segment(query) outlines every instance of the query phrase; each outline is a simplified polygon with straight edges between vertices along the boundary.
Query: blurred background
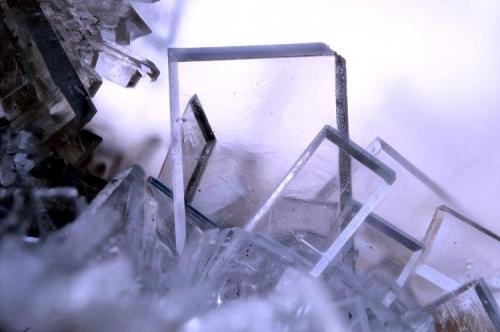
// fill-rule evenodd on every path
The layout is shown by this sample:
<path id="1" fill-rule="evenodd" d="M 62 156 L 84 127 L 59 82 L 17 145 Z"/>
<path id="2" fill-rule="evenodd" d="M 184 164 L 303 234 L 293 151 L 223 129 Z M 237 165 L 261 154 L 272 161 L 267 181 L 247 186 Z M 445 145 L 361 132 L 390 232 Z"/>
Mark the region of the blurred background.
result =
<path id="1" fill-rule="evenodd" d="M 121 167 L 132 163 L 141 164 L 150 175 L 158 175 L 170 143 L 167 48 L 315 42 L 324 42 L 347 59 L 349 111 L 351 139 L 365 147 L 377 136 L 381 137 L 456 197 L 473 220 L 500 234 L 500 71 L 500 0 L 395 1 L 279 0 L 185 0 L 181 1 L 161 0 L 152 4 L 138 3 L 134 5 L 154 33 L 133 43 L 132 48 L 136 53 L 153 60 L 163 73 L 156 82 L 140 81 L 137 87 L 124 93 L 121 87 L 105 81 L 94 100 L 99 111 L 89 127 L 104 138 L 100 151 L 102 156 L 117 156 Z"/>

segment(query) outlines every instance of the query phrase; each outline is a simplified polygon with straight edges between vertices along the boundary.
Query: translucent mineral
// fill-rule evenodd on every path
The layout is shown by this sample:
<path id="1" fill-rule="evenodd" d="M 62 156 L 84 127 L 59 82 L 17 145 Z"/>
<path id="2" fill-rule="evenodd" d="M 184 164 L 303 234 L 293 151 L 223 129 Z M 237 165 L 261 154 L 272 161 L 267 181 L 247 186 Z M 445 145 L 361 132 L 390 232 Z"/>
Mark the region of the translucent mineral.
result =
<path id="1" fill-rule="evenodd" d="M 403 288 L 414 269 L 418 259 L 422 255 L 424 248 L 423 244 L 416 240 L 386 221 L 372 213 L 353 235 L 349 246 L 344 247 L 342 255 L 327 269 L 323 277 L 327 280 L 336 279 L 346 279 L 345 284 L 347 285 L 354 279 L 363 284 L 371 284 L 363 290 L 363 296 L 368 297 L 374 302 L 387 307 L 391 307 L 400 313 L 401 310 L 409 311 L 414 309 L 417 305 L 407 301 L 409 292 Z M 400 307 L 405 305 L 407 308 Z"/>
<path id="2" fill-rule="evenodd" d="M 437 209 L 424 241 L 426 248 L 415 269 L 411 285 L 420 302 L 426 304 L 447 293 L 455 290 L 465 283 L 482 278 L 491 290 L 496 300 L 500 301 L 500 261 L 497 256 L 500 251 L 500 237 L 459 213 L 445 206 L 441 206 Z"/>
<path id="3" fill-rule="evenodd" d="M 381 138 L 378 137 L 371 142 L 367 149 L 370 153 L 374 154 L 378 159 L 396 171 L 397 180 L 382 202 L 375 208 L 374 212 L 399 228 L 403 230 L 418 240 L 422 240 L 433 216 L 435 209 L 444 204 L 458 209 L 459 205 L 455 199 L 438 184 L 418 168 L 387 142 Z M 398 207 L 396 210 L 394 206 Z"/>
<path id="4" fill-rule="evenodd" d="M 324 332 L 328 331 L 349 331 L 349 324 L 337 309 L 347 304 L 342 303 L 336 304 L 327 296 L 323 286 L 315 280 L 301 276 L 290 289 L 283 290 L 277 289 L 265 297 L 252 297 L 224 304 L 214 310 L 209 311 L 205 314 L 196 316 L 187 321 L 179 331 L 185 332 L 212 331 L 228 331 L 232 332 L 245 331 L 260 331 L 295 331 L 299 332 L 312 331 Z"/>
<path id="5" fill-rule="evenodd" d="M 500 330 L 500 310 L 491 292 L 483 280 L 479 279 L 464 285 L 458 289 L 444 296 L 429 306 L 435 320 L 435 328 L 436 332 L 447 331 L 467 331 L 490 332 L 495 332 Z"/>
<path id="6" fill-rule="evenodd" d="M 100 75 L 120 85 L 127 87 L 134 87 L 143 75 L 147 75 L 155 81 L 159 74 L 159 69 L 151 62 L 133 54 L 123 45 L 129 45 L 131 41 L 146 35 L 152 32 L 129 3 L 121 1 L 85 1 L 49 0 L 43 2 L 42 7 L 68 53 L 83 82 L 87 82 L 92 95 L 96 92 L 102 82 Z"/>
<path id="7" fill-rule="evenodd" d="M 500 287 L 500 238 L 454 210 L 460 208 L 450 195 L 381 138 L 376 138 L 366 151 L 349 139 L 345 59 L 322 43 L 302 44 L 169 49 L 171 145 L 158 179 L 147 176 L 139 166 L 131 166 L 105 179 L 85 170 L 102 138 L 83 128 L 96 113 L 91 100 L 105 78 L 125 87 L 134 87 L 144 75 L 155 81 L 160 71 L 151 61 L 129 52 L 129 43 L 152 32 L 129 1 L 113 0 L 0 0 L 0 247 L 0 330 L 4 331 L 277 331 L 281 332 L 324 331 L 500 331 L 499 295 Z"/>
<path id="8" fill-rule="evenodd" d="M 5 13 L 1 30 L 2 45 L 6 45 L 5 50 L 2 46 L 3 59 L 2 63 L 9 63 L 7 78 L 1 82 L 0 96 L 8 121 L 12 122 L 13 127 L 21 127 L 37 133 L 45 139 L 71 122 L 76 122 L 79 126 L 83 126 L 92 118 L 96 111 L 84 86 L 80 80 L 73 66 L 57 36 L 37 2 L 23 1 L 16 2 L 9 6 L 4 2 L 0 4 Z"/>
<path id="9" fill-rule="evenodd" d="M 134 86 L 144 74 L 154 80 L 158 77 L 159 71 L 154 64 L 146 59 L 131 54 L 129 50 L 117 44 L 125 44 L 150 32 L 145 24 L 130 4 L 114 1 L 86 1 L 52 0 L 40 1 L 21 0 L 13 2 L 0 2 L 0 40 L 2 44 L 0 54 L 2 77 L 0 83 L 0 99 L 2 106 L 1 118 L 10 122 L 11 127 L 29 130 L 47 141 L 54 134 L 68 133 L 79 129 L 89 122 L 96 112 L 90 97 L 95 95 L 102 82 L 101 75 L 124 86 Z M 112 31 L 115 36 L 112 40 L 102 39 Z M 63 152 L 69 154 L 68 159 L 75 157 L 68 151 Z"/>
<path id="10" fill-rule="evenodd" d="M 338 131 L 326 125 L 319 133 L 260 209 L 246 225 L 245 230 L 257 232 L 273 238 L 295 250 L 315 264 L 310 274 L 318 277 L 343 249 L 390 186 L 394 180 L 394 172 L 355 144 L 342 136 Z M 363 205 L 356 210 L 354 208 L 354 198 Z M 343 169 L 347 165 L 357 171 L 352 173 Z"/>
<path id="11" fill-rule="evenodd" d="M 170 84 L 172 144 L 171 150 L 173 187 L 176 209 L 175 214 L 180 226 L 184 221 L 184 179 L 183 150 L 184 142 L 192 136 L 192 125 L 183 119 L 183 112 L 194 94 L 203 102 L 203 109 L 217 140 L 191 203 L 198 210 L 222 227 L 241 226 L 249 220 L 285 175 L 289 167 L 305 148 L 309 142 L 325 124 L 338 125 L 342 133 L 347 133 L 347 104 L 344 59 L 325 44 L 310 44 L 271 45 L 210 48 L 169 48 L 169 80 Z M 184 236 L 180 233 L 179 246 L 183 246 Z"/>
<path id="12" fill-rule="evenodd" d="M 201 104 L 201 103 L 196 95 L 190 99 L 182 117 L 184 132 L 184 138 L 182 144 L 184 177 L 183 181 L 185 188 L 185 200 L 188 204 L 196 193 L 197 188 L 210 157 L 213 148 L 216 142 L 215 136 Z M 160 180 L 171 187 L 173 184 L 173 162 L 172 157 L 173 153 L 171 145 L 163 165 L 160 174 Z"/>
<path id="13" fill-rule="evenodd" d="M 230 229 L 205 231 L 200 237 L 190 241 L 186 247 L 181 257 L 180 266 L 181 270 L 178 274 L 184 276 L 184 280 L 192 287 L 209 288 L 211 293 L 208 301 L 217 306 L 227 302 L 270 293 L 278 284 L 289 268 L 305 271 L 309 264 L 301 257 L 296 255 L 280 244 L 257 235 L 249 233 L 239 228 L 228 228 Z"/>

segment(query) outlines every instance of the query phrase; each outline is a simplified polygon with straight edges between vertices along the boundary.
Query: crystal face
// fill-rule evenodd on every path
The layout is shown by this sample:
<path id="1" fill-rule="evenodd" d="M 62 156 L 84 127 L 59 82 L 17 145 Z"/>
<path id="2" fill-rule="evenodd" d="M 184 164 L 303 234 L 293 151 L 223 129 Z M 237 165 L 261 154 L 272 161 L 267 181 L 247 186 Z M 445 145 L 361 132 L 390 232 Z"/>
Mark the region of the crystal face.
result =
<path id="1" fill-rule="evenodd" d="M 179 49 L 169 49 L 172 143 L 158 179 L 146 175 L 140 166 L 114 164 L 111 170 L 93 172 L 88 162 L 103 139 L 84 128 L 96 112 L 91 100 L 105 78 L 130 89 L 145 75 L 154 81 L 160 72 L 151 61 L 132 54 L 127 45 L 151 32 L 129 1 L 113 0 L 0 0 L 0 249 L 0 330 L 10 331 L 234 331 L 268 331 L 295 332 L 318 331 L 499 331 L 499 237 L 453 210 L 462 210 L 449 194 L 380 137 L 365 151 L 350 140 L 348 133 L 345 59 L 323 44 L 305 44 Z"/>
<path id="2" fill-rule="evenodd" d="M 422 240 L 431 220 L 436 208 L 444 204 L 451 206 L 458 206 L 453 197 L 415 166 L 384 140 L 380 138 L 376 138 L 369 146 L 367 150 L 395 171 L 398 179 L 381 203 L 375 208 L 374 212 L 417 239 Z M 397 205 L 397 210 L 393 207 Z"/>
<path id="3" fill-rule="evenodd" d="M 451 293 L 444 296 L 430 306 L 430 310 L 434 316 L 436 332 L 447 331 L 470 331 L 493 332 L 500 330 L 500 311 L 490 291 L 482 279 L 479 279 L 463 286 Z"/>
<path id="4" fill-rule="evenodd" d="M 307 263 L 299 256 L 295 255 L 279 244 L 238 228 L 231 228 L 222 230 L 214 230 L 206 232 L 200 238 L 190 242 L 186 248 L 186 253 L 182 256 L 180 264 L 184 267 L 182 272 L 194 287 L 208 287 L 212 290 L 208 301 L 218 305 L 241 298 L 246 298 L 253 295 L 266 294 L 273 290 L 290 267 L 294 267 L 303 270 Z"/>
<path id="5" fill-rule="evenodd" d="M 500 250 L 500 237 L 446 206 L 443 206 L 437 209 L 424 241 L 426 249 L 418 263 L 412 281 L 412 286 L 417 296 L 422 303 L 427 303 L 448 292 L 455 290 L 463 284 L 478 278 L 483 278 L 498 302 L 500 298 L 500 262 L 497 257 Z M 481 244 L 480 246 L 472 244 Z"/>
<path id="6" fill-rule="evenodd" d="M 176 217 L 181 234 L 184 220 L 184 191 L 185 185 L 183 147 L 192 127 L 183 119 L 182 114 L 192 96 L 197 95 L 216 138 L 215 145 L 191 203 L 197 209 L 220 226 L 242 226 L 257 210 L 285 174 L 288 168 L 305 148 L 307 144 L 325 124 L 337 125 L 343 133 L 347 134 L 347 101 L 345 83 L 345 63 L 343 58 L 323 44 L 280 45 L 186 49 L 169 49 L 169 69 L 172 142 L 171 140 L 172 183 L 165 183 L 173 187 L 176 204 Z M 178 245 L 182 248 L 183 242 L 180 238 Z M 166 179 L 166 175 L 162 174 L 160 180 Z M 244 76 L 245 80 L 237 79 Z"/>
<path id="7" fill-rule="evenodd" d="M 202 106 L 196 94 L 189 101 L 182 118 L 184 130 L 184 136 L 182 148 L 183 152 L 183 160 L 184 176 L 183 181 L 185 188 L 185 201 L 189 204 L 196 193 L 197 188 L 205 169 L 216 141 L 215 137 Z M 172 176 L 173 172 L 172 165 L 172 149 L 169 150 L 160 174 L 161 179 L 166 183 L 173 184 Z"/>
<path id="8" fill-rule="evenodd" d="M 246 225 L 245 229 L 265 234 L 293 248 L 316 264 L 311 271 L 312 275 L 319 276 L 322 272 L 343 248 L 390 186 L 394 180 L 394 172 L 368 154 L 356 145 L 343 137 L 338 131 L 326 125 L 307 148 L 262 207 Z M 345 160 L 356 172 L 342 173 L 342 167 Z M 355 211 L 353 207 L 353 200 L 364 203 Z"/>
<path id="9" fill-rule="evenodd" d="M 96 112 L 86 89 L 80 80 L 72 64 L 50 24 L 37 2 L 20 1 L 10 8 L 4 4 L 0 4 L 8 14 L 4 19 L 1 29 L 2 44 L 6 44 L 6 49 L 2 48 L 3 56 L 8 64 L 6 81 L 2 80 L 0 91 L 0 96 L 8 120 L 19 126 L 26 126 L 39 132 L 45 140 L 54 133 L 71 122 L 75 122 L 82 126 L 89 122 Z M 18 56 L 16 51 L 25 55 L 25 57 Z M 31 117 L 25 118 L 31 113 Z"/>

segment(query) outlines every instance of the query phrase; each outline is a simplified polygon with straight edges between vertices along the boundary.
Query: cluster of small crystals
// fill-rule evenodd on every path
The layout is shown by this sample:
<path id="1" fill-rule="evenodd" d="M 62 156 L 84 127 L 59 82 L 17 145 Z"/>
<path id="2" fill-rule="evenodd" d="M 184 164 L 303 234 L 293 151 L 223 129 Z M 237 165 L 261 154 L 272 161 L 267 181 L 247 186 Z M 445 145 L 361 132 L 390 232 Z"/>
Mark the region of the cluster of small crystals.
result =
<path id="1" fill-rule="evenodd" d="M 152 62 L 130 53 L 126 47 L 130 42 L 151 32 L 129 3 L 120 1 L 80 1 L 58 0 L 48 1 L 28 0 L 2 1 L 0 3 L 0 153 L 0 215 L 5 221 L 0 228 L 4 231 L 20 231 L 33 240 L 45 236 L 71 222 L 86 204 L 105 186 L 106 182 L 98 173 L 92 174 L 87 171 L 94 149 L 103 141 L 100 137 L 82 128 L 95 116 L 96 110 L 91 99 L 102 84 L 101 76 L 122 86 L 133 87 L 144 74 L 155 80 L 160 73 Z M 12 217 L 18 213 L 24 217 Z"/>
<path id="2" fill-rule="evenodd" d="M 109 183 L 82 169 L 100 138 L 82 128 L 95 113 L 90 97 L 101 84 L 99 74 L 124 86 L 133 86 L 144 73 L 154 79 L 159 73 L 149 61 L 130 55 L 123 46 L 150 31 L 131 6 L 122 1 L 32 0 L 0 1 L 1 78 L 0 151 L 0 329 L 8 331 L 257 331 L 499 331 L 500 323 L 498 304 L 500 267 L 497 256 L 500 251 L 500 238 L 442 203 L 453 205 L 453 201 L 419 170 L 379 137 L 365 151 L 329 125 L 323 128 L 262 207 L 244 227 L 219 220 L 231 220 L 235 214 L 207 216 L 194 205 L 205 199 L 198 186 L 211 175 L 221 177 L 215 172 L 205 174 L 220 138 L 196 95 L 188 102 L 183 118 L 182 156 L 169 152 L 165 166 L 167 175 L 159 180 L 147 176 L 138 165 L 119 172 Z M 417 219 L 417 214 L 395 219 L 381 203 L 375 210 L 354 194 L 361 188 L 381 194 L 392 186 L 396 201 L 389 211 L 413 204 L 423 211 L 421 196 L 404 201 L 406 192 L 431 193 L 432 216 L 422 242 L 397 227 Z M 184 206 L 186 243 L 180 251 L 172 183 L 171 158 L 184 158 L 185 202 Z M 252 199 L 239 197 L 230 210 L 221 205 L 220 211 L 238 211 Z M 318 169 L 329 177 L 324 183 L 316 173 Z M 222 197 L 208 197 L 212 202 Z"/>
<path id="3" fill-rule="evenodd" d="M 3 107 L 1 117 L 11 122 L 16 128 L 30 125 L 30 129 L 46 139 L 72 122 L 77 122 L 76 126 L 81 126 L 87 123 L 96 112 L 89 97 L 94 96 L 102 83 L 101 75 L 109 80 L 126 87 L 135 86 L 142 76 L 147 74 L 153 81 L 159 76 L 159 70 L 148 60 L 132 54 L 126 47 L 130 42 L 151 32 L 130 4 L 119 1 L 69 1 L 65 0 L 37 1 L 0 1 L 0 15 L 2 22 L 0 37 L 2 41 L 1 59 L 2 77 L 0 84 L 0 96 Z"/>

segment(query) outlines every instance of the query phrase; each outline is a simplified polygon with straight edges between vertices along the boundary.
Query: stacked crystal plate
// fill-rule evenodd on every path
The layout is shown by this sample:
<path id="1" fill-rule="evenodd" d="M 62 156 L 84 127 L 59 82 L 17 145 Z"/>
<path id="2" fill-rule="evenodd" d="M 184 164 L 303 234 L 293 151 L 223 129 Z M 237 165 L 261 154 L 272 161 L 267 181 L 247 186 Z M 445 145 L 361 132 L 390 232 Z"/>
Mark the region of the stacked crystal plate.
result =
<path id="1" fill-rule="evenodd" d="M 119 173 L 78 215 L 75 221 L 42 239 L 5 235 L 0 246 L 0 285 L 16 285 L 0 298 L 0 322 L 10 329 L 68 330 L 287 331 L 500 331 L 500 238 L 463 215 L 462 208 L 442 189 L 382 138 L 376 138 L 364 149 L 349 139 L 345 59 L 322 43 L 308 44 L 182 49 L 169 49 L 171 146 L 158 178 L 147 177 L 138 165 Z"/>

